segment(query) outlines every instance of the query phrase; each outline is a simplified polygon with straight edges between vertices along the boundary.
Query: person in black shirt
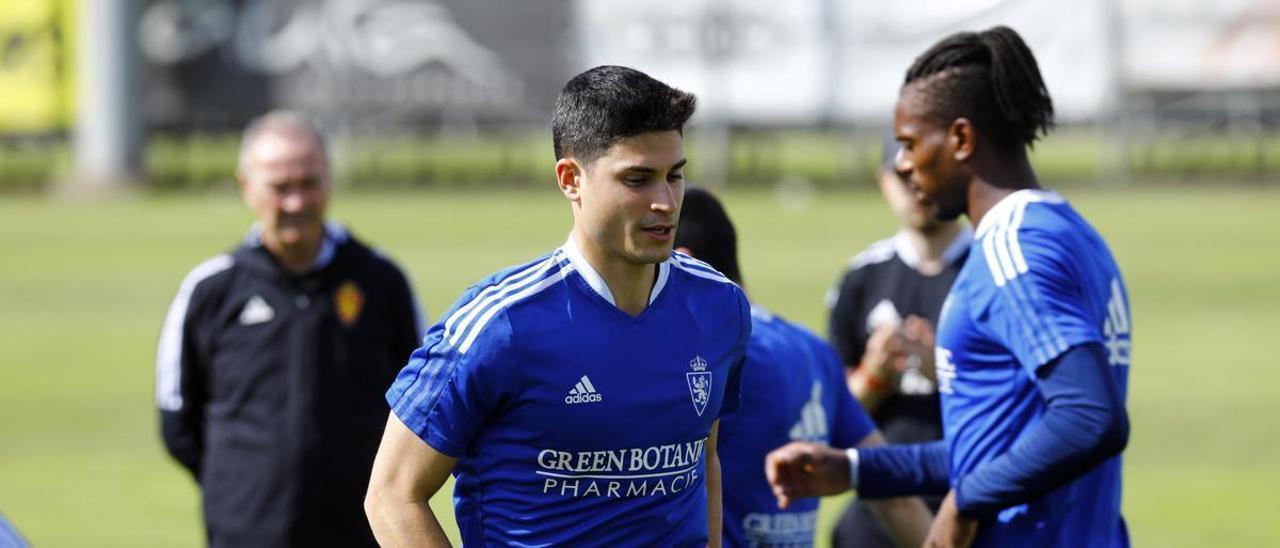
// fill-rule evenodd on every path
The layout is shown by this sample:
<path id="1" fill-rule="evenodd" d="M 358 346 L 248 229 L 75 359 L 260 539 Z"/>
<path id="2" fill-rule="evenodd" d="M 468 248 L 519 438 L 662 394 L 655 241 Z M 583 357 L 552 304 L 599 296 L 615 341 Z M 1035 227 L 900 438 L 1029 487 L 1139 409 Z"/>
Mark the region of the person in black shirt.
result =
<path id="1" fill-rule="evenodd" d="M 200 483 L 208 544 L 215 547 L 377 546 L 361 506 L 389 407 L 381 397 L 421 338 L 423 321 L 404 274 L 386 257 L 361 244 L 340 225 L 324 220 L 331 187 L 328 157 L 322 135 L 300 115 L 276 111 L 254 121 L 245 132 L 237 177 L 243 199 L 258 219 L 246 240 L 236 250 L 201 263 L 184 279 L 166 317 L 158 348 L 156 394 L 163 440 L 169 452 Z"/>
<path id="2" fill-rule="evenodd" d="M 930 441 L 942 438 L 939 398 L 935 390 L 933 336 L 940 309 L 966 257 L 973 233 L 968 225 L 957 221 L 938 221 L 933 214 L 934 205 L 916 199 L 894 167 L 898 146 L 891 133 L 885 138 L 882 161 L 877 177 L 882 193 L 902 226 L 895 236 L 872 244 L 869 248 L 853 257 L 838 283 L 829 293 L 829 339 L 845 364 L 849 389 L 870 414 L 889 443 L 896 444 Z M 893 546 L 868 506 L 856 499 L 844 512 L 833 534 L 833 546 L 841 547 Z M 939 501 L 935 498 L 925 500 L 935 511 Z"/>

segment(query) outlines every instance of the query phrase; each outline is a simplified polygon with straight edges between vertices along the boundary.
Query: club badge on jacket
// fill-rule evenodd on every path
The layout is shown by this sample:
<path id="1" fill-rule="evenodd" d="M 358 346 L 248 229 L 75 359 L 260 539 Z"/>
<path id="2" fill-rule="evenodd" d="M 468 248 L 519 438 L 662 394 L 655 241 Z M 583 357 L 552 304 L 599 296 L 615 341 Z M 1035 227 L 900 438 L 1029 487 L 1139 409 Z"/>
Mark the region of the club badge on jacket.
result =
<path id="1" fill-rule="evenodd" d="M 335 310 L 341 322 L 348 328 L 353 326 L 359 318 L 365 302 L 365 296 L 353 281 L 345 281 L 337 290 L 334 295 Z"/>

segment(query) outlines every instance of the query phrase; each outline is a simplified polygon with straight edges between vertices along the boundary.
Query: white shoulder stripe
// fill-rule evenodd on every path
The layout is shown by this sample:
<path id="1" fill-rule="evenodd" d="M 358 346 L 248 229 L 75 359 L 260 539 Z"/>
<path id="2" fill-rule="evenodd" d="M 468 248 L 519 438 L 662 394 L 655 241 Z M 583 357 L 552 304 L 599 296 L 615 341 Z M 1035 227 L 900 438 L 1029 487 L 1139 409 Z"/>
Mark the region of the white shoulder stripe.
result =
<path id="1" fill-rule="evenodd" d="M 491 319 L 500 311 L 521 300 L 540 292 L 553 285 L 560 282 L 570 273 L 574 271 L 574 267 L 570 262 L 561 266 L 557 275 L 551 275 L 534 284 L 530 285 L 519 291 L 509 295 L 504 299 L 488 309 L 474 324 L 467 332 L 466 336 L 458 348 L 459 353 L 466 354 L 476 339 Z"/>
<path id="2" fill-rule="evenodd" d="M 730 286 L 738 286 L 732 280 L 727 278 L 717 270 L 707 263 L 686 255 L 676 254 L 673 263 L 677 268 L 685 271 L 697 277 L 712 280 L 718 282 L 730 284 Z"/>
<path id="3" fill-rule="evenodd" d="M 1020 274 L 1028 273 L 1029 268 L 1018 239 L 1018 234 L 1025 215 L 1025 210 L 1028 202 L 1022 202 L 1007 210 L 992 212 L 1004 217 L 993 219 L 982 239 L 982 246 L 985 258 L 994 281 L 997 287 L 1002 287 Z"/>
<path id="4" fill-rule="evenodd" d="M 680 253 L 675 253 L 673 256 L 677 262 L 685 266 L 700 269 L 710 273 L 723 275 L 710 264 L 690 256 Z"/>
<path id="5" fill-rule="evenodd" d="M 1028 202 L 1022 202 L 1015 208 L 1008 233 L 1008 245 L 1010 254 L 1017 272 L 1022 273 L 1028 272 L 1029 268 L 1021 249 L 1018 239 L 1018 233 L 1024 218 Z"/>
<path id="6" fill-rule="evenodd" d="M 994 282 L 997 287 L 1003 287 L 1007 281 L 1003 274 L 1003 270 L 996 257 L 994 238 L 984 238 L 982 241 L 982 246 L 988 269 L 993 278 Z"/>
<path id="7" fill-rule="evenodd" d="M 733 282 L 721 276 L 718 276 L 700 271 L 689 268 L 682 265 L 678 265 L 678 268 L 694 276 L 710 280 L 733 285 Z"/>
<path id="8" fill-rule="evenodd" d="M 1020 276 L 1030 271 L 1018 238 L 1028 204 L 1039 201 L 1045 201 L 1041 195 L 1027 193 L 1020 200 L 1008 202 L 1004 207 L 991 210 L 982 223 L 985 228 L 980 235 L 984 257 L 996 288 L 1002 288 L 1001 295 L 1009 307 L 1009 313 L 1022 330 L 1036 361 L 1045 362 L 1066 349 L 1065 339 L 1054 323 L 1045 321 L 1037 289 L 1027 278 Z"/>
<path id="9" fill-rule="evenodd" d="M 556 268 L 561 264 L 557 261 L 547 260 L 529 276 L 522 276 L 520 280 L 499 284 L 496 290 L 488 295 L 469 304 L 470 309 L 452 331 L 446 329 L 444 336 L 449 343 L 456 346 L 476 323 L 478 318 L 485 318 L 485 312 L 501 302 L 507 297 L 541 281 L 549 276 L 554 277 Z"/>
<path id="10" fill-rule="evenodd" d="M 681 270 L 697 277 L 736 286 L 734 282 L 713 270 L 704 270 L 678 260 L 675 260 L 674 265 Z"/>
<path id="11" fill-rule="evenodd" d="M 1023 189 L 1012 193 L 1003 198 L 988 210 L 977 227 L 974 228 L 976 238 L 982 238 L 991 230 L 997 221 L 1008 219 L 1012 208 L 1023 207 L 1027 204 L 1040 202 L 1052 204 L 1066 203 L 1064 199 L 1054 191 L 1027 189 Z"/>
<path id="12" fill-rule="evenodd" d="M 1016 277 L 1018 273 L 1011 256 L 1008 244 L 1010 240 L 1016 239 L 1016 232 L 1009 234 L 1010 224 L 1007 222 L 999 224 L 994 232 L 987 239 L 994 241 L 994 247 L 997 259 L 1003 275 L 1006 280 L 1011 280 Z"/>
<path id="13" fill-rule="evenodd" d="M 159 408 L 166 411 L 179 411 L 183 405 L 183 397 L 181 392 L 182 354 L 184 324 L 191 298 L 196 286 L 204 280 L 231 267 L 234 263 L 234 258 L 229 255 L 219 255 L 200 264 L 186 276 L 166 315 L 157 351 L 156 376 L 156 401 Z"/>
<path id="14" fill-rule="evenodd" d="M 499 293 L 532 278 L 540 277 L 556 264 L 556 254 L 552 254 L 542 261 L 532 264 L 527 267 L 512 274 L 477 293 L 472 299 L 452 313 L 444 322 L 445 333 L 452 333 L 460 320 L 465 323 L 475 316 L 477 309 L 500 297 Z"/>
<path id="15" fill-rule="evenodd" d="M 848 261 L 848 270 L 855 270 L 871 264 L 878 264 L 892 259 L 895 253 L 894 238 L 889 238 L 875 242 L 865 250 L 855 255 Z"/>

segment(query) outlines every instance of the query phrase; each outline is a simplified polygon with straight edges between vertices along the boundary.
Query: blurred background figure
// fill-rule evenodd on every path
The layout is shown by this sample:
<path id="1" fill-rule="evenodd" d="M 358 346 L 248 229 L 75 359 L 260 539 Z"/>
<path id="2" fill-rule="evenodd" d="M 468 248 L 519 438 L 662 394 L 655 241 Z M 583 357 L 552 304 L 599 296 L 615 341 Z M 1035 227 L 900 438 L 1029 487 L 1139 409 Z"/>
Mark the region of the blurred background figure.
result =
<path id="1" fill-rule="evenodd" d="M 384 256 L 362 244 L 341 225 L 325 220 L 331 188 L 328 153 L 323 135 L 299 113 L 275 111 L 254 120 L 245 131 L 236 176 L 244 202 L 257 219 L 240 247 L 198 265 L 184 280 L 164 322 L 157 355 L 156 386 L 164 445 L 201 486 L 208 542 L 212 546 L 376 546 L 361 506 L 387 408 L 381 396 L 421 337 L 422 319 L 404 274 Z"/>
<path id="2" fill-rule="evenodd" d="M 883 139 L 881 164 L 876 177 L 881 193 L 901 226 L 893 237 L 879 241 L 852 258 L 846 271 L 828 296 L 829 316 L 828 337 L 845 364 L 848 388 L 871 415 L 889 443 L 914 443 L 942 439 L 939 397 L 935 389 L 934 356 L 934 332 L 942 304 L 967 256 L 973 232 L 967 223 L 956 220 L 941 221 L 935 216 L 936 205 L 913 195 L 905 178 L 894 168 L 900 146 L 890 130 Z M 856 500 L 848 506 L 834 532 L 834 545 L 844 547 L 893 546 L 890 537 L 886 535 L 864 501 Z M 930 497 L 925 500 L 935 510 L 941 497 Z"/>
<path id="3" fill-rule="evenodd" d="M 724 475 L 724 533 L 726 546 L 801 546 L 813 544 L 817 531 L 818 499 L 809 499 L 780 510 L 764 475 L 763 464 L 766 453 L 791 441 L 812 441 L 839 448 L 880 446 L 886 442 L 864 410 L 845 389 L 844 369 L 832 349 L 813 333 L 774 314 L 757 302 L 751 303 L 752 331 L 741 382 L 742 407 L 723 419 L 720 429 L 722 470 Z M 676 250 L 706 262 L 740 285 L 743 281 L 738 259 L 737 231 L 720 201 L 707 190 L 695 187 L 686 189 L 676 236 Z M 874 513 L 897 546 L 920 546 L 932 517 L 918 497 L 876 500 L 859 507 Z"/>

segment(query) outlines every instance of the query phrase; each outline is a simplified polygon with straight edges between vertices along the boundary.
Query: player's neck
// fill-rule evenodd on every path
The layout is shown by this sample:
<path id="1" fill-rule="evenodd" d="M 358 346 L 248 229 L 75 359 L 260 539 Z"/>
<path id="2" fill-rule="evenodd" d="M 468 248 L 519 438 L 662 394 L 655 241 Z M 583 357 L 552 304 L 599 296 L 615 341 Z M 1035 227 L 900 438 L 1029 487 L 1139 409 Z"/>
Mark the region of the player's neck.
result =
<path id="1" fill-rule="evenodd" d="M 591 244 L 588 238 L 581 237 L 575 232 L 573 236 L 576 244 L 587 262 L 605 282 L 617 308 L 632 316 L 637 316 L 645 310 L 656 279 L 657 265 L 631 262 L 613 256 Z"/>
<path id="2" fill-rule="evenodd" d="M 1023 156 L 1012 161 L 995 161 L 987 162 L 975 171 L 968 189 L 968 207 L 967 214 L 974 227 L 980 226 L 982 219 L 988 211 L 1007 196 L 1019 190 L 1041 188 L 1035 173 L 1024 153 Z"/>
<path id="3" fill-rule="evenodd" d="M 944 222 L 928 232 L 911 229 L 904 231 L 908 242 L 916 252 L 919 262 L 916 269 L 923 275 L 928 276 L 936 275 L 947 267 L 945 254 L 959 232 L 964 228 L 960 222 Z"/>
<path id="4" fill-rule="evenodd" d="M 656 265 L 649 264 L 629 265 L 625 268 L 620 268 L 611 276 L 602 272 L 601 273 L 613 294 L 616 306 L 621 310 L 632 316 L 637 316 L 644 311 L 647 307 L 656 277 Z"/>

